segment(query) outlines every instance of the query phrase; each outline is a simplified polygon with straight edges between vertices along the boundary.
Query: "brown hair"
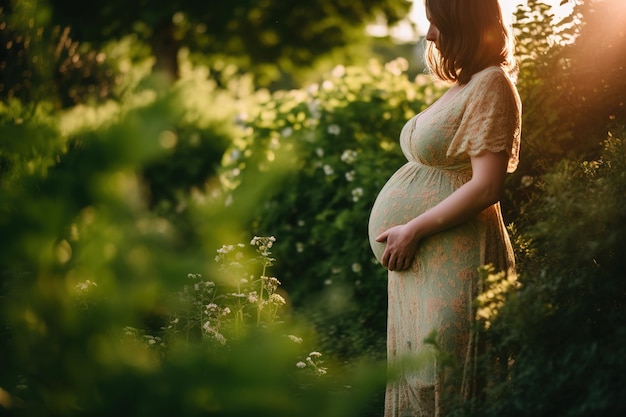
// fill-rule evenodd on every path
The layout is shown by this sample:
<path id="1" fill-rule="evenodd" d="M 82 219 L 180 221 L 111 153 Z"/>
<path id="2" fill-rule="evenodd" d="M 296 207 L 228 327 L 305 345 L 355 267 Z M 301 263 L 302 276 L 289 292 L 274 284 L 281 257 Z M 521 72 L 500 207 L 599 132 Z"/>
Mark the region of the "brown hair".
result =
<path id="1" fill-rule="evenodd" d="M 503 23 L 501 10 L 498 0 L 425 0 L 425 5 L 430 15 L 431 21 L 439 30 L 438 50 L 432 42 L 428 43 L 425 54 L 426 61 L 431 71 L 440 78 L 447 81 L 457 81 L 461 84 L 466 84 L 475 73 L 490 66 L 500 66 L 513 76 L 516 69 L 516 64 L 513 54 L 513 37 L 508 27 Z"/>

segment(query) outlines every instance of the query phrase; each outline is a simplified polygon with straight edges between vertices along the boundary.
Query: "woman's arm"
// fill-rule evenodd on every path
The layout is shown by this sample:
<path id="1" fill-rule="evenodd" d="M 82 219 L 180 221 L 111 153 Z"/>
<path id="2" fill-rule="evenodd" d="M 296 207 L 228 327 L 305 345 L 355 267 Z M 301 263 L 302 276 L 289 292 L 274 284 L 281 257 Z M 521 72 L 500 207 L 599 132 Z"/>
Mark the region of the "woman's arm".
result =
<path id="1" fill-rule="evenodd" d="M 509 157 L 506 152 L 495 153 L 488 151 L 484 151 L 476 156 L 471 156 L 472 178 L 449 196 L 434 207 L 403 225 L 394 226 L 381 234 L 375 239 L 379 242 L 386 242 L 386 247 L 382 256 L 381 264 L 391 270 L 403 270 L 409 268 L 415 255 L 419 241 L 424 237 L 435 234 L 469 220 L 491 205 L 499 201 L 503 192 Z"/>

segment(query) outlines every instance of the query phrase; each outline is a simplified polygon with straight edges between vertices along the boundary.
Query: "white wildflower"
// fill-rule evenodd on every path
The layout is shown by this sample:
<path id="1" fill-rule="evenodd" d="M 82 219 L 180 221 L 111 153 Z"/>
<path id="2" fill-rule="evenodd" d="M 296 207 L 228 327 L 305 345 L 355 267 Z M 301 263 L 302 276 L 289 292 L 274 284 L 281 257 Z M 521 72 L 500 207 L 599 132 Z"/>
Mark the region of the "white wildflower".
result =
<path id="1" fill-rule="evenodd" d="M 288 338 L 295 343 L 297 343 L 299 344 L 303 342 L 303 339 L 297 336 L 293 335 L 288 335 Z"/>
<path id="2" fill-rule="evenodd" d="M 268 301 L 276 305 L 282 305 L 286 304 L 286 300 L 280 295 L 275 293 L 273 294 L 271 294 Z"/>
<path id="3" fill-rule="evenodd" d="M 88 291 L 91 287 L 97 287 L 96 283 L 89 280 L 86 280 L 86 281 L 78 283 L 75 285 L 75 289 L 77 292 L 84 293 Z"/>
<path id="4" fill-rule="evenodd" d="M 323 167 L 323 168 L 325 175 L 329 176 L 334 174 L 334 170 L 330 165 L 326 164 Z"/>
<path id="5" fill-rule="evenodd" d="M 361 272 L 362 268 L 361 264 L 359 263 L 353 263 L 351 267 L 352 271 L 356 273 L 357 273 Z"/>
<path id="6" fill-rule="evenodd" d="M 271 149 L 279 149 L 281 145 L 280 144 L 280 140 L 279 142 L 278 138 L 271 138 L 268 146 L 270 150 Z"/>
<path id="7" fill-rule="evenodd" d="M 300 361 L 298 362 L 297 362 L 296 366 L 301 369 L 306 367 L 307 366 L 305 362 Z"/>
<path id="8" fill-rule="evenodd" d="M 362 197 L 364 192 L 362 188 L 358 187 L 358 188 L 353 189 L 351 193 L 352 195 L 352 200 L 355 202 L 359 201 L 360 197 Z"/>
<path id="9" fill-rule="evenodd" d="M 203 329 L 204 330 L 208 332 L 209 331 L 214 329 L 212 327 L 210 321 L 206 321 L 203 325 L 202 327 Z"/>
<path id="10" fill-rule="evenodd" d="M 339 135 L 341 131 L 341 127 L 339 125 L 335 124 L 332 124 L 328 126 L 327 131 L 330 135 L 334 135 L 335 136 Z"/>
<path id="11" fill-rule="evenodd" d="M 342 161 L 348 164 L 351 164 L 355 162 L 358 156 L 358 152 L 354 150 L 350 149 L 346 149 L 348 150 L 344 150 L 340 158 L 341 160 Z"/>
<path id="12" fill-rule="evenodd" d="M 334 84 L 329 80 L 325 80 L 324 82 L 323 80 L 321 87 L 326 90 L 330 90 L 334 89 Z"/>
<path id="13" fill-rule="evenodd" d="M 345 173 L 345 177 L 348 182 L 352 182 L 355 178 L 355 172 L 356 171 L 352 170 Z"/>
<path id="14" fill-rule="evenodd" d="M 521 186 L 525 188 L 530 186 L 532 185 L 534 181 L 532 176 L 527 175 L 523 175 L 521 179 Z"/>
<path id="15" fill-rule="evenodd" d="M 332 76 L 335 77 L 339 78 L 344 76 L 346 74 L 346 70 L 345 66 L 341 65 L 336 65 L 331 72 Z"/>
<path id="16" fill-rule="evenodd" d="M 247 298 L 248 302 L 252 304 L 257 302 L 258 301 L 258 297 L 256 291 L 249 293 Z"/>
<path id="17" fill-rule="evenodd" d="M 304 250 L 304 244 L 301 242 L 297 242 L 296 245 L 296 249 L 298 253 L 302 253 Z"/>
<path id="18" fill-rule="evenodd" d="M 324 156 L 324 151 L 323 149 L 318 147 L 315 152 L 316 152 L 317 156 L 321 158 Z"/>
<path id="19" fill-rule="evenodd" d="M 284 137 L 288 137 L 292 135 L 293 131 L 293 128 L 289 127 L 286 127 L 281 131 L 281 135 Z"/>
<path id="20" fill-rule="evenodd" d="M 273 277 L 261 276 L 261 280 L 262 280 L 265 287 L 270 293 L 274 292 L 281 283 L 277 278 Z"/>
<path id="21" fill-rule="evenodd" d="M 226 340 L 224 336 L 220 333 L 216 331 L 213 334 L 213 335 L 218 342 L 222 345 L 224 345 L 226 344 Z"/>
<path id="22" fill-rule="evenodd" d="M 313 119 L 318 119 L 321 115 L 321 113 L 319 109 L 319 102 L 316 100 L 311 100 L 307 101 L 307 106 L 309 110 L 310 114 Z M 315 93 L 317 92 L 316 90 Z"/>

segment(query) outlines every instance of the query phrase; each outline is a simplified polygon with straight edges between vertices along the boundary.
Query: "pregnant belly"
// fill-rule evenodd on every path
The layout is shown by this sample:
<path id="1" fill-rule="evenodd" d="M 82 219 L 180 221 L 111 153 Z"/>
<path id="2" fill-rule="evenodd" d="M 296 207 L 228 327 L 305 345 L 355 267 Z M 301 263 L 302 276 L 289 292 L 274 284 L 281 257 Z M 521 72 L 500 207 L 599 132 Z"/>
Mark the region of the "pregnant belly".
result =
<path id="1" fill-rule="evenodd" d="M 368 225 L 368 230 L 370 245 L 376 259 L 380 262 L 386 243 L 375 241 L 376 237 L 391 227 L 406 223 L 438 203 L 454 191 L 445 171 L 410 162 L 401 167 L 388 181 L 381 190 L 377 197 L 370 214 Z"/>

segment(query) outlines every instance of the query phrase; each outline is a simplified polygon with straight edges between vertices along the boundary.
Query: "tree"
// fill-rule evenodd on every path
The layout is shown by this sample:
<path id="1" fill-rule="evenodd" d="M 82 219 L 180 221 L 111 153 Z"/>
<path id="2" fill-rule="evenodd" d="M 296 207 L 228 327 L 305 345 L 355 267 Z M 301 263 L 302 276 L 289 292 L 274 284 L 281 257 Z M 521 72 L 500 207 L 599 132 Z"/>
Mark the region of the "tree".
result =
<path id="1" fill-rule="evenodd" d="M 299 0 L 278 0 L 192 1 L 176 0 L 165 2 L 155 0 L 125 1 L 95 0 L 87 3 L 76 0 L 51 0 L 53 20 L 56 24 L 70 27 L 74 37 L 80 41 L 99 45 L 106 41 L 131 35 L 150 43 L 156 62 L 155 69 L 168 74 L 172 79 L 177 77 L 177 53 L 182 46 L 200 54 L 232 60 L 247 68 L 253 68 L 258 73 L 273 71 L 271 78 L 276 78 L 278 71 L 288 71 L 309 66 L 323 56 L 366 37 L 363 29 L 366 24 L 381 16 L 392 24 L 405 17 L 411 4 L 409 0 L 365 0 L 357 2 L 350 0 L 322 0 L 303 2 Z"/>

